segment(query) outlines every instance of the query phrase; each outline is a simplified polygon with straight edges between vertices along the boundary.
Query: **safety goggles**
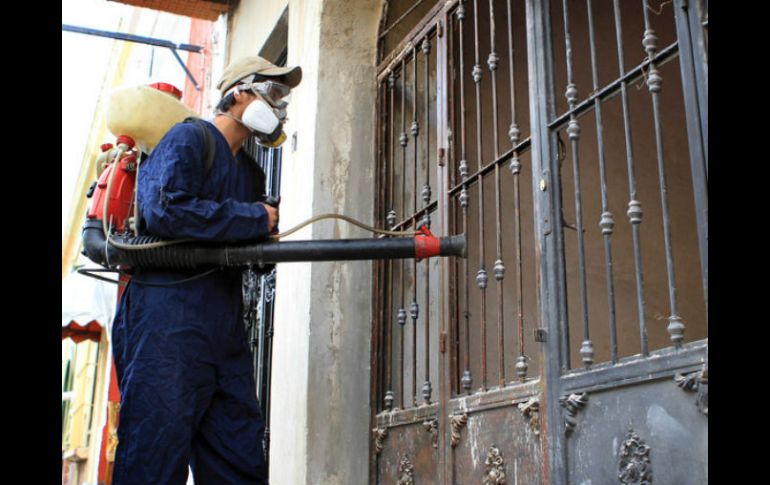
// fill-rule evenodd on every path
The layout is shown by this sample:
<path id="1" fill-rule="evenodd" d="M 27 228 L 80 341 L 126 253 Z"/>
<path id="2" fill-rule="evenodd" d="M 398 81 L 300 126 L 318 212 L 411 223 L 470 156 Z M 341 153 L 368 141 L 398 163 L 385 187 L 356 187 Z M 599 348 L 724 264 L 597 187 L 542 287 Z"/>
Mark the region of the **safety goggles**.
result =
<path id="1" fill-rule="evenodd" d="M 264 98 L 269 104 L 276 108 L 281 109 L 285 108 L 288 104 L 290 99 L 290 94 L 291 88 L 284 84 L 270 80 L 265 80 L 263 81 L 241 84 L 241 90 L 250 90 Z"/>

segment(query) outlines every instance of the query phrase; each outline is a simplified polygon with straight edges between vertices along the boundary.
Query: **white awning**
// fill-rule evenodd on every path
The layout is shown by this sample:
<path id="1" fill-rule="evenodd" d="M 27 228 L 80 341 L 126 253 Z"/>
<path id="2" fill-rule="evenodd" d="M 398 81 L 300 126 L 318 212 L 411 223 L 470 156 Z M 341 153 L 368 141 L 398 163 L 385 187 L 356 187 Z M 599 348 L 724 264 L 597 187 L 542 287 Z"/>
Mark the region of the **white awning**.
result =
<path id="1" fill-rule="evenodd" d="M 73 271 L 62 283 L 62 338 L 71 337 L 77 342 L 90 337 L 101 328 L 109 329 L 114 315 L 117 297 L 117 285 L 102 281 L 78 273 Z"/>

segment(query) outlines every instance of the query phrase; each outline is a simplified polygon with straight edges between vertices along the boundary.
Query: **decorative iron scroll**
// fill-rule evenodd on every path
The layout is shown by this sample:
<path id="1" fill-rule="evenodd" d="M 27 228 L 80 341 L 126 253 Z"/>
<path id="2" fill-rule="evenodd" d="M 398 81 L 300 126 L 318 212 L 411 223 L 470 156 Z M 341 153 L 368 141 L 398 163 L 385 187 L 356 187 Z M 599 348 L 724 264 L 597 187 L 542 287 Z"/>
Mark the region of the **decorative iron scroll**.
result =
<path id="1" fill-rule="evenodd" d="M 268 303 L 273 301 L 275 295 L 276 273 L 275 267 L 266 277 L 264 281 L 265 289 L 265 299 Z"/>
<path id="2" fill-rule="evenodd" d="M 708 415 L 708 385 L 707 368 L 705 365 L 702 370 L 686 374 L 676 374 L 674 379 L 678 386 L 684 390 L 690 392 L 697 392 L 696 405 L 703 414 Z"/>
<path id="3" fill-rule="evenodd" d="M 620 460 L 618 466 L 618 477 L 623 484 L 638 485 L 652 485 L 652 469 L 649 455 L 650 447 L 641 439 L 637 433 L 630 429 L 627 434 L 619 452 Z"/>
<path id="4" fill-rule="evenodd" d="M 566 397 L 560 398 L 560 404 L 566 409 L 567 413 L 565 417 L 565 421 L 566 427 L 565 434 L 569 435 L 575 429 L 577 422 L 576 417 L 579 410 L 588 403 L 588 397 L 587 393 L 582 393 L 578 394 L 574 393 Z"/>
<path id="5" fill-rule="evenodd" d="M 413 469 L 413 465 L 409 459 L 408 455 L 404 455 L 401 459 L 399 464 L 398 471 L 398 480 L 397 485 L 414 485 Z"/>
<path id="6" fill-rule="evenodd" d="M 528 422 L 533 433 L 538 437 L 540 433 L 539 408 L 539 399 L 535 397 L 526 402 L 518 404 L 518 408 Z"/>
<path id="7" fill-rule="evenodd" d="M 438 448 L 438 418 L 433 418 L 422 423 L 425 428 L 431 435 L 432 444 L 433 448 Z"/>
<path id="8" fill-rule="evenodd" d="M 699 377 L 700 371 L 696 371 L 691 373 L 685 374 L 677 373 L 674 378 L 674 379 L 677 384 L 677 386 L 686 391 L 691 392 L 696 392 L 699 387 Z"/>
<path id="9" fill-rule="evenodd" d="M 387 428 L 374 428 L 373 430 L 375 442 L 375 450 L 376 454 L 380 454 L 383 449 L 383 440 L 387 437 L 388 433 Z"/>
<path id="10" fill-rule="evenodd" d="M 483 483 L 485 485 L 503 485 L 506 483 L 505 478 L 505 465 L 499 449 L 494 445 L 489 448 L 485 463 L 486 468 Z"/>
<path id="11" fill-rule="evenodd" d="M 451 433 L 451 446 L 456 447 L 459 443 L 461 436 L 461 429 L 466 425 L 468 418 L 467 412 L 460 415 L 450 415 Z"/>

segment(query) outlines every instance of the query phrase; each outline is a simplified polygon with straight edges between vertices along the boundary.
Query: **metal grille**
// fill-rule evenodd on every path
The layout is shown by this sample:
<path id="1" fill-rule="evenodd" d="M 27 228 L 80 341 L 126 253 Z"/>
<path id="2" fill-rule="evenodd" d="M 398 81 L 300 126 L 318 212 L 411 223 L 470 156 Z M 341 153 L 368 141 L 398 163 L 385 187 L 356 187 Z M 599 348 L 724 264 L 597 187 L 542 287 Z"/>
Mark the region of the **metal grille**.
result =
<path id="1" fill-rule="evenodd" d="M 672 4 L 587 0 L 583 2 L 563 1 L 551 3 L 553 65 L 558 115 L 548 122 L 548 129 L 557 135 L 559 165 L 563 202 L 563 216 L 569 325 L 563 332 L 565 363 L 573 367 L 588 367 L 603 361 L 617 362 L 621 357 L 639 354 L 646 356 L 652 350 L 705 338 L 705 300 L 700 281 L 701 268 L 697 255 L 698 239 L 686 128 L 681 76 L 676 61 L 680 53 Z"/>
<path id="2" fill-rule="evenodd" d="M 454 316 L 456 321 L 454 347 L 458 360 L 455 367 L 453 389 L 458 394 L 524 381 L 540 374 L 539 352 L 526 352 L 534 347 L 534 330 L 537 326 L 535 261 L 532 212 L 527 66 L 524 5 L 520 2 L 502 1 L 475 1 L 461 3 L 452 13 L 452 23 L 449 29 L 449 115 L 452 128 L 449 148 L 451 164 L 449 193 L 452 197 L 453 231 L 466 233 L 469 243 L 469 258 L 457 264 Z"/>
<path id="3" fill-rule="evenodd" d="M 561 0 L 551 4 L 553 56 L 550 60 L 557 91 L 564 89 L 546 129 L 558 136 L 559 191 L 563 193 L 561 226 L 567 230 L 564 237 L 565 281 L 569 318 L 561 333 L 566 369 L 609 361 L 615 364 L 622 357 L 705 338 L 705 279 L 695 252 L 704 229 L 697 227 L 693 200 L 702 188 L 692 186 L 681 77 L 675 61 L 679 53 L 673 7 L 666 3 Z M 462 1 L 448 16 L 448 86 L 435 78 L 436 58 L 430 46 L 436 29 L 423 28 L 396 54 L 391 54 L 380 76 L 380 197 L 378 217 L 391 228 L 402 229 L 428 224 L 438 207 L 429 180 L 439 162 L 429 146 L 435 142 L 435 91 L 448 89 L 449 154 L 450 233 L 466 232 L 469 243 L 469 259 L 456 262 L 452 277 L 451 309 L 454 391 L 463 394 L 538 376 L 537 352 L 529 353 L 538 324 L 534 241 L 532 223 L 532 189 L 547 190 L 530 171 L 525 11 L 523 2 Z M 431 294 L 430 263 L 385 263 L 380 270 L 382 339 L 386 364 L 381 377 L 385 408 L 411 406 L 421 401 L 417 395 L 418 353 L 423 352 L 424 402 L 430 402 L 430 318 L 438 308 L 425 308 Z M 662 89 L 664 75 L 670 88 Z"/>
<path id="4" fill-rule="evenodd" d="M 451 279 L 450 309 L 446 317 L 451 323 L 449 342 L 453 363 L 453 390 L 456 394 L 504 386 L 539 375 L 539 353 L 526 354 L 526 349 L 533 348 L 536 323 L 536 284 L 529 157 L 528 118 L 524 7 L 520 2 L 497 1 L 461 4 L 450 15 L 446 29 L 448 53 L 449 86 L 437 78 L 436 27 L 425 27 L 399 55 L 386 60 L 388 67 L 380 73 L 380 193 L 379 216 L 384 224 L 397 229 L 429 225 L 440 205 L 434 194 L 440 189 L 446 193 L 450 217 L 448 233 L 465 233 L 469 243 L 469 259 L 454 262 Z M 394 262 L 380 265 L 380 320 L 383 363 L 381 377 L 381 408 L 402 408 L 430 402 L 438 374 L 436 367 L 439 304 L 437 262 L 412 263 Z M 436 92 L 448 90 L 449 152 L 437 149 Z M 444 164 L 449 174 L 444 186 L 431 187 L 431 179 Z M 417 395 L 418 374 L 424 378 Z M 481 49 L 489 53 L 481 59 Z"/>
<path id="5" fill-rule="evenodd" d="M 253 369 L 256 385 L 257 396 L 265 423 L 265 431 L 263 445 L 265 463 L 269 464 L 272 355 L 274 308 L 274 300 L 276 284 L 276 272 L 274 267 L 266 272 L 249 268 L 243 272 L 243 317 L 249 344 L 253 358 Z M 245 144 L 244 149 L 257 163 L 265 175 L 265 196 L 280 197 L 282 157 L 282 148 L 271 149 L 260 146 L 250 137 Z M 286 62 L 288 51 L 284 47 L 275 65 L 284 66 Z"/>
<path id="6" fill-rule="evenodd" d="M 273 324 L 276 272 L 274 268 L 266 273 L 259 273 L 254 268 L 243 271 L 243 286 L 244 322 L 246 326 L 248 340 L 253 357 L 257 395 L 265 422 L 264 449 L 266 460 L 269 456 L 270 432 L 270 399 L 272 360 Z M 255 159 L 266 175 L 265 195 L 278 197 L 280 193 L 281 159 L 282 149 L 269 149 L 258 146 L 250 140 L 245 148 Z"/>
<path id="7" fill-rule="evenodd" d="M 432 30 L 414 44 L 408 51 L 381 79 L 381 158 L 380 209 L 378 216 L 380 223 L 396 230 L 433 226 L 431 216 L 438 208 L 431 182 L 432 175 L 435 171 L 436 123 L 436 54 L 431 45 L 436 33 Z M 380 304 L 383 350 L 388 357 L 381 379 L 385 388 L 381 404 L 389 409 L 411 407 L 421 403 L 430 403 L 433 395 L 433 385 L 438 377 L 436 355 L 438 300 L 430 290 L 437 288 L 437 260 L 427 260 L 421 263 L 400 260 L 377 264 L 384 305 Z"/>
<path id="8" fill-rule="evenodd" d="M 465 233 L 469 258 L 440 262 L 384 262 L 375 264 L 373 347 L 375 417 L 373 479 L 389 483 L 413 454 L 415 476 L 444 483 L 472 483 L 486 464 L 477 455 L 479 445 L 528 462 L 512 479 L 525 483 L 566 483 L 571 475 L 596 471 L 574 470 L 576 442 L 566 439 L 576 427 L 578 410 L 591 400 L 615 403 L 618 422 L 636 419 L 612 398 L 627 391 L 623 399 L 681 369 L 704 369 L 687 375 L 707 377 L 707 336 L 707 2 L 590 0 L 451 0 L 419 5 L 425 16 L 401 27 L 403 37 L 387 39 L 396 29 L 381 34 L 378 74 L 377 177 L 376 219 L 381 226 L 407 230 L 425 224 L 441 235 Z M 603 447 L 613 430 L 594 424 L 593 433 L 582 434 L 580 442 Z M 432 432 L 435 452 L 427 453 L 423 428 Z M 404 23 L 412 15 L 400 1 Z M 664 396 L 673 407 L 680 402 Z"/>

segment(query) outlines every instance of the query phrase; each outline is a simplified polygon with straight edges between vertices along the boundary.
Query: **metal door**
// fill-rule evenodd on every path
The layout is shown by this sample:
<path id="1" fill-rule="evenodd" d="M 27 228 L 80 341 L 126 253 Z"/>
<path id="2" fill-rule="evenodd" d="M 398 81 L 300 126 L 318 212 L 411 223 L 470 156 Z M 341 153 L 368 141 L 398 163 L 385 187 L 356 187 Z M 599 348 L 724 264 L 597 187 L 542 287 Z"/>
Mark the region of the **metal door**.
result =
<path id="1" fill-rule="evenodd" d="M 426 225 L 439 234 L 465 233 L 469 242 L 468 260 L 382 263 L 375 265 L 372 402 L 373 406 L 372 483 L 651 483 L 707 483 L 707 116 L 706 6 L 705 2 L 535 1 L 476 1 L 402 4 L 387 1 L 381 25 L 378 108 L 378 224 L 398 230 Z M 409 28 L 397 24 L 412 17 Z"/>

